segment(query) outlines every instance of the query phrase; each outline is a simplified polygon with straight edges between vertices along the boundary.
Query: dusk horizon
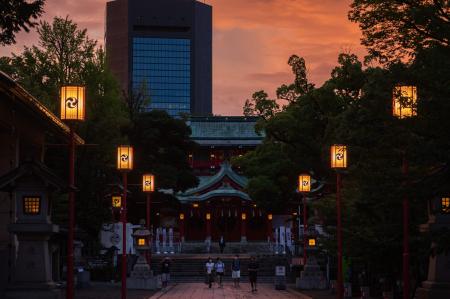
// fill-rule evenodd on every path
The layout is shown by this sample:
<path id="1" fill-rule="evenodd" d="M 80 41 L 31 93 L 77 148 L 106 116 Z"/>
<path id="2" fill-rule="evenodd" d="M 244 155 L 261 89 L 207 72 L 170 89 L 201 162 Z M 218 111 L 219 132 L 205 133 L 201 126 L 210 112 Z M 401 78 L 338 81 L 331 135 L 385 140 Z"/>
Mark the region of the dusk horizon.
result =
<path id="1" fill-rule="evenodd" d="M 346 52 L 356 53 L 361 60 L 366 52 L 360 41 L 361 34 L 357 24 L 351 23 L 347 18 L 350 0 L 339 1 L 329 0 L 322 1 L 300 0 L 252 0 L 243 2 L 236 0 L 227 1 L 211 0 L 202 2 L 211 5 L 213 10 L 213 114 L 218 115 L 242 115 L 242 108 L 246 99 L 250 98 L 255 91 L 264 90 L 274 99 L 277 86 L 293 83 L 294 77 L 287 63 L 290 56 L 294 54 L 305 58 L 310 81 L 319 87 L 329 78 L 331 70 L 336 66 L 339 53 Z M 79 29 L 87 28 L 89 37 L 97 41 L 99 47 L 104 45 L 105 0 L 94 0 L 82 5 L 78 2 L 49 0 L 45 4 L 45 13 L 39 20 L 51 22 L 54 17 L 68 17 L 78 24 Z M 17 43 L 0 49 L 0 56 L 9 56 L 13 53 L 20 54 L 25 46 L 30 46 L 37 43 L 38 37 L 36 29 L 32 28 L 29 33 L 21 31 L 17 36 Z M 281 100 L 279 104 L 287 104 Z"/>

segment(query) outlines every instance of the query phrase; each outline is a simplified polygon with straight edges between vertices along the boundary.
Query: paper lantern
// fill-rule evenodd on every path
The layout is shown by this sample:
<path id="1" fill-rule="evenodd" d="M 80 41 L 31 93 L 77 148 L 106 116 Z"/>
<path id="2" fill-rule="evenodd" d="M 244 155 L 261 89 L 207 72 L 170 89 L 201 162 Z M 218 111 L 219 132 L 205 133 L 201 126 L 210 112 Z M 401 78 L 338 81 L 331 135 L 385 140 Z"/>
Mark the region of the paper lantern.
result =
<path id="1" fill-rule="evenodd" d="M 209 220 L 211 219 L 211 213 L 206 213 L 206 219 Z"/>
<path id="2" fill-rule="evenodd" d="M 441 208 L 443 213 L 450 213 L 450 198 L 442 198 L 441 201 Z"/>
<path id="3" fill-rule="evenodd" d="M 150 174 L 145 174 L 143 175 L 142 190 L 145 192 L 153 192 L 154 190 L 154 175 Z"/>
<path id="4" fill-rule="evenodd" d="M 73 120 L 80 121 L 84 120 L 85 116 L 85 87 L 81 86 L 62 86 L 60 92 L 61 116 L 61 120 Z"/>
<path id="5" fill-rule="evenodd" d="M 267 216 L 268 220 L 272 221 L 271 220 L 273 219 L 273 215 L 272 214 L 268 214 Z"/>
<path id="6" fill-rule="evenodd" d="M 117 169 L 119 170 L 128 171 L 133 169 L 133 148 L 130 146 L 119 146 L 117 152 Z"/>
<path id="7" fill-rule="evenodd" d="M 301 192 L 310 192 L 311 188 L 311 178 L 310 176 L 306 174 L 301 174 L 303 175 L 299 175 L 298 180 L 298 191 Z"/>
<path id="8" fill-rule="evenodd" d="M 246 220 L 246 213 L 242 213 L 241 218 L 242 220 Z"/>
<path id="9" fill-rule="evenodd" d="M 331 148 L 331 168 L 346 168 L 347 166 L 347 146 L 345 145 L 332 145 Z"/>
<path id="10" fill-rule="evenodd" d="M 416 86 L 395 86 L 393 92 L 393 98 L 392 103 L 393 115 L 401 119 L 411 117 L 417 115 L 417 111 L 416 107 L 417 103 L 417 90 Z"/>
<path id="11" fill-rule="evenodd" d="M 180 213 L 179 215 L 179 219 L 182 220 L 184 220 L 185 216 L 184 213 Z"/>
<path id="12" fill-rule="evenodd" d="M 121 208 L 122 199 L 121 196 L 119 196 L 115 195 L 117 196 L 112 196 L 112 207 L 115 208 Z"/>

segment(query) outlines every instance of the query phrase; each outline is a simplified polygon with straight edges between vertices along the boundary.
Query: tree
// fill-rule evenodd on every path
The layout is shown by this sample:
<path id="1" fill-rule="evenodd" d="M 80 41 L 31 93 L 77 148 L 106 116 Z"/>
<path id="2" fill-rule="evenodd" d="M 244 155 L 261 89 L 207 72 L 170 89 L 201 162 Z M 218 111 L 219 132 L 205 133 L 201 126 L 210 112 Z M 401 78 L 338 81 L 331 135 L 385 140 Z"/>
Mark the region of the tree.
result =
<path id="1" fill-rule="evenodd" d="M 196 186 L 198 182 L 196 177 L 193 174 L 187 159 L 188 154 L 194 151 L 195 143 L 190 140 L 191 129 L 186 125 L 185 120 L 172 118 L 167 112 L 160 110 L 153 110 L 149 112 L 138 114 L 134 121 L 129 133 L 130 142 L 135 148 L 136 173 L 152 172 L 158 178 L 158 188 L 167 189 L 172 189 L 175 191 L 185 190 Z"/>
<path id="2" fill-rule="evenodd" d="M 333 69 L 331 77 L 323 86 L 311 90 L 290 103 L 286 108 L 266 121 L 264 128 L 266 135 L 264 142 L 255 151 L 235 160 L 249 179 L 247 191 L 258 204 L 275 211 L 294 205 L 299 200 L 295 192 L 298 173 L 309 172 L 317 180 L 326 187 L 316 194 L 311 194 L 318 199 L 313 205 L 320 215 L 319 219 L 331 237 L 326 246 L 331 255 L 336 252 L 335 231 L 336 217 L 335 212 L 334 175 L 329 166 L 329 146 L 334 143 L 347 144 L 350 150 L 351 163 L 344 178 L 343 211 L 345 250 L 345 256 L 369 269 L 372 277 L 383 277 L 391 281 L 398 277 L 401 267 L 401 237 L 402 233 L 401 210 L 401 197 L 406 192 L 410 196 L 412 212 L 415 216 L 411 225 L 412 242 L 416 245 L 412 253 L 414 265 L 418 264 L 419 258 L 427 247 L 426 239 L 420 237 L 417 227 L 426 220 L 426 213 L 421 212 L 426 208 L 426 198 L 432 194 L 428 191 L 419 194 L 417 186 L 410 186 L 406 189 L 402 186 L 401 161 L 402 153 L 407 147 L 412 177 L 421 178 L 430 166 L 422 160 L 435 154 L 425 152 L 428 147 L 417 130 L 420 120 L 414 119 L 405 121 L 392 118 L 390 107 L 393 87 L 399 82 L 414 82 L 414 75 L 409 65 L 393 64 L 388 68 L 362 68 L 362 64 L 354 54 L 340 54 L 338 60 L 339 65 Z"/>
<path id="3" fill-rule="evenodd" d="M 96 48 L 96 43 L 87 37 L 87 29 L 79 29 L 76 23 L 67 18 L 54 18 L 52 25 L 42 21 L 38 29 L 39 38 L 38 45 L 33 45 L 25 48 L 21 54 L 0 58 L 0 68 L 7 72 L 21 84 L 24 88 L 50 108 L 55 114 L 59 116 L 59 89 L 62 84 L 81 84 L 86 86 L 86 120 L 77 126 L 76 131 L 89 145 L 77 148 L 76 181 L 78 189 L 76 204 L 77 214 L 77 224 L 95 239 L 101 223 L 109 220 L 110 214 L 105 207 L 106 202 L 104 196 L 110 189 L 109 184 L 117 181 L 117 172 L 115 168 L 115 158 L 116 145 L 128 142 L 124 130 L 130 125 L 125 104 L 122 100 L 119 85 L 106 65 L 106 57 L 102 48 Z M 55 148 L 51 147 L 47 150 L 46 163 L 63 177 L 67 177 L 67 148 Z M 55 221 L 63 226 L 67 220 L 67 202 L 64 197 L 54 201 Z"/>
<path id="4" fill-rule="evenodd" d="M 291 66 L 293 74 L 295 75 L 295 79 L 293 84 L 288 85 L 284 84 L 276 90 L 277 98 L 286 100 L 290 103 L 296 100 L 300 96 L 304 95 L 310 91 L 314 88 L 314 84 L 309 83 L 307 77 L 307 73 L 306 64 L 304 58 L 296 55 L 292 55 L 288 61 L 288 65 Z"/>
<path id="5" fill-rule="evenodd" d="M 0 18 L 0 45 L 10 45 L 16 43 L 15 34 L 22 30 L 29 32 L 29 29 L 34 27 L 38 24 L 33 21 L 42 15 L 45 0 L 36 0 L 32 1 L 20 0 L 0 0 L 0 14 L 3 18 Z"/>
<path id="6" fill-rule="evenodd" d="M 252 95 L 252 99 L 247 99 L 244 105 L 243 110 L 243 114 L 246 116 L 259 116 L 264 119 L 268 119 L 274 116 L 278 112 L 280 111 L 279 106 L 276 102 L 276 100 L 270 99 L 268 98 L 268 94 L 262 90 L 257 92 Z"/>
<path id="7" fill-rule="evenodd" d="M 362 44 L 366 46 L 369 52 L 369 57 L 377 59 L 383 63 L 401 60 L 411 60 L 420 49 L 436 46 L 450 47 L 450 4 L 448 1 L 440 0 L 431 1 L 427 0 L 399 0 L 395 1 L 389 0 L 353 0 L 349 14 L 349 20 L 359 23 L 363 35 Z"/>
<path id="8" fill-rule="evenodd" d="M 0 68 L 11 72 L 10 75 L 20 83 L 26 87 L 28 91 L 35 96 L 56 114 L 59 103 L 57 102 L 60 86 L 66 84 L 78 84 L 86 82 L 85 78 L 87 75 L 88 65 L 93 65 L 95 58 L 96 42 L 88 37 L 86 29 L 79 29 L 77 24 L 72 21 L 68 17 L 64 18 L 55 17 L 52 24 L 45 21 L 41 22 L 37 30 L 39 37 L 38 46 L 24 47 L 24 51 L 20 55 L 13 54 L 13 57 L 8 59 L 2 58 L 0 61 Z"/>

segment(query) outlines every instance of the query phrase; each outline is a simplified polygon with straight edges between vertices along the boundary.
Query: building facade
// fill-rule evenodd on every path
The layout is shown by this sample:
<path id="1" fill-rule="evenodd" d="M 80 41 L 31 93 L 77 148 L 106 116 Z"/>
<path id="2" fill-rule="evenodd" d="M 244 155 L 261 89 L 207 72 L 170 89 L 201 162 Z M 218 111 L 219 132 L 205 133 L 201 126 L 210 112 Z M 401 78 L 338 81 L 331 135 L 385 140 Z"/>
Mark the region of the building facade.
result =
<path id="1" fill-rule="evenodd" d="M 180 205 L 169 210 L 165 204 L 160 205 L 156 204 L 154 210 L 160 222 L 154 225 L 164 227 L 173 227 L 182 240 L 189 242 L 211 240 L 216 243 L 222 235 L 228 242 L 255 241 L 267 241 L 272 232 L 272 215 L 256 205 L 245 191 L 247 180 L 238 168 L 233 167 L 231 163 L 232 159 L 253 150 L 262 142 L 264 135 L 255 132 L 256 117 L 191 117 L 187 123 L 192 130 L 191 139 L 198 144 L 196 151 L 188 155 L 189 162 L 199 180 L 199 185 L 194 188 L 174 194 Z"/>
<path id="2" fill-rule="evenodd" d="M 54 288 L 53 280 L 59 280 L 60 266 L 60 251 L 58 244 L 48 239 L 59 230 L 51 221 L 51 198 L 49 189 L 63 188 L 65 184 L 64 179 L 55 174 L 55 170 L 48 169 L 45 164 L 50 157 L 46 154 L 49 141 L 66 143 L 70 135 L 69 127 L 5 73 L 0 71 L 0 138 L 3 145 L 0 149 L 0 298 L 57 298 L 59 291 Z M 75 134 L 76 144 L 84 144 L 83 140 Z"/>
<path id="3" fill-rule="evenodd" d="M 194 0 L 154 0 L 150 1 L 136 0 L 115 0 L 107 3 L 106 10 L 106 23 L 105 42 L 108 60 L 111 69 L 118 79 L 123 89 L 127 92 L 132 92 L 135 96 L 140 93 L 149 96 L 150 102 L 143 110 L 150 110 L 157 109 L 166 111 L 173 116 L 177 116 L 181 114 L 200 115 L 210 115 L 212 111 L 212 7 Z"/>

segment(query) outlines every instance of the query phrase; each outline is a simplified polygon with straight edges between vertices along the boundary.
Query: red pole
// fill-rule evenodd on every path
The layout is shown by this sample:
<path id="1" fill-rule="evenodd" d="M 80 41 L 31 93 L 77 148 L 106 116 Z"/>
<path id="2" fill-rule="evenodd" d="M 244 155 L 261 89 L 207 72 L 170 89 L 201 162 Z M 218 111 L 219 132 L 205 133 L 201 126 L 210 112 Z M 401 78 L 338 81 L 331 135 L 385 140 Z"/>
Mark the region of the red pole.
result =
<path id="1" fill-rule="evenodd" d="M 127 294 L 126 289 L 127 267 L 127 251 L 126 242 L 127 232 L 126 228 L 127 218 L 127 206 L 126 202 L 127 198 L 127 172 L 123 172 L 123 193 L 122 212 L 121 216 L 122 220 L 122 263 L 121 286 L 121 298 L 126 299 Z"/>
<path id="2" fill-rule="evenodd" d="M 67 251 L 67 274 L 66 297 L 68 299 L 74 299 L 74 255 L 73 251 L 74 237 L 75 207 L 75 143 L 74 132 L 72 127 L 70 126 L 69 154 L 69 224 L 68 228 Z"/>
<path id="3" fill-rule="evenodd" d="M 242 213 L 241 215 L 241 241 L 246 240 L 246 219 L 242 219 Z"/>
<path id="4" fill-rule="evenodd" d="M 212 238 L 211 231 L 211 219 L 206 219 L 206 237 L 210 239 Z M 207 210 L 207 214 L 211 214 L 209 210 Z"/>
<path id="5" fill-rule="evenodd" d="M 336 193 L 337 215 L 337 245 L 338 249 L 337 256 L 338 262 L 337 285 L 337 299 L 343 299 L 343 273 L 342 259 L 343 255 L 342 250 L 342 233 L 341 210 L 341 175 L 338 171 L 336 174 Z"/>
<path id="6" fill-rule="evenodd" d="M 409 275 L 410 271 L 409 266 L 409 201 L 405 191 L 403 198 L 403 299 L 410 299 L 410 286 Z M 404 187 L 406 187 L 408 172 L 408 161 L 404 152 L 402 162 L 402 171 L 404 178 Z"/>
<path id="7" fill-rule="evenodd" d="M 149 192 L 147 192 L 146 201 L 146 218 L 147 228 L 150 232 L 151 227 L 150 223 L 151 197 L 151 193 Z M 147 250 L 147 262 L 150 267 L 151 259 L 151 247 L 150 250 Z"/>
<path id="8" fill-rule="evenodd" d="M 268 239 L 271 243 L 273 238 L 272 235 L 272 220 L 268 219 L 267 222 L 267 233 Z"/>
<path id="9" fill-rule="evenodd" d="M 184 236 L 184 219 L 180 219 L 180 242 L 183 242 Z M 185 215 L 184 217 L 186 217 Z"/>
<path id="10" fill-rule="evenodd" d="M 304 265 L 306 264 L 307 258 L 306 250 L 307 244 L 306 232 L 307 230 L 307 208 L 306 197 L 303 197 L 303 257 Z"/>

